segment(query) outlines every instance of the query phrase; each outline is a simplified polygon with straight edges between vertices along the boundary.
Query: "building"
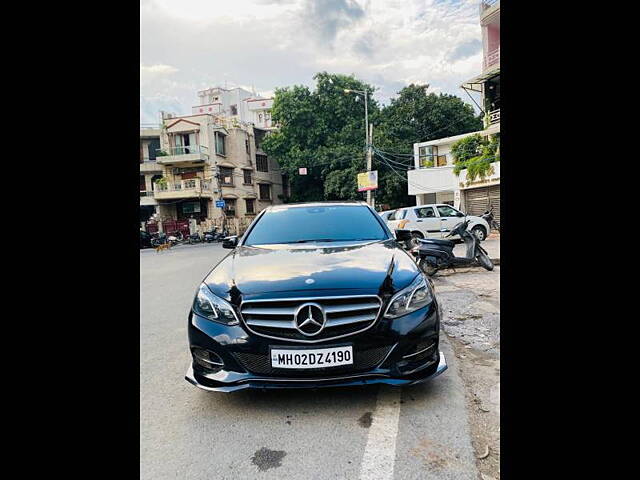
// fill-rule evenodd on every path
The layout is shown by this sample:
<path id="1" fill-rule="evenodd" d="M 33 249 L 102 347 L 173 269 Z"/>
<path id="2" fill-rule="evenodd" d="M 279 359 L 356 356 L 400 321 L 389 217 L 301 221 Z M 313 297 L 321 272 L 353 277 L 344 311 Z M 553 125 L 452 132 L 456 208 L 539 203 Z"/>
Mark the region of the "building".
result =
<path id="1" fill-rule="evenodd" d="M 479 131 L 414 144 L 414 170 L 408 170 L 408 195 L 416 195 L 416 205 L 435 203 L 444 203 L 458 207 L 460 203 L 455 201 L 456 195 L 459 190 L 459 178 L 453 173 L 454 162 L 451 152 L 452 145 L 457 141 L 468 136 L 483 132 Z"/>
<path id="2" fill-rule="evenodd" d="M 156 162 L 156 154 L 160 146 L 160 125 L 150 125 L 140 127 L 140 201 L 139 205 L 140 215 L 140 221 L 145 222 L 157 212 L 158 203 L 154 197 L 154 182 L 162 177 L 163 171 L 162 167 Z"/>
<path id="3" fill-rule="evenodd" d="M 494 214 L 498 223 L 500 216 L 500 161 L 494 162 L 492 172 L 484 178 L 468 181 L 466 177 L 467 171 L 463 169 L 457 177 L 453 172 L 453 159 L 450 152 L 454 142 L 476 133 L 487 137 L 500 134 L 500 0 L 482 0 L 480 4 L 480 19 L 483 41 L 483 72 L 462 85 L 464 89 L 481 94 L 485 130 L 414 144 L 414 162 L 415 170 L 408 171 L 408 194 L 416 196 L 416 204 L 433 203 L 449 203 L 471 215 L 481 215 L 490 205 L 494 207 Z"/>
<path id="4" fill-rule="evenodd" d="M 233 118 L 242 123 L 249 123 L 259 128 L 269 130 L 276 127 L 272 122 L 270 111 L 273 104 L 273 98 L 262 98 L 251 92 L 240 87 L 229 89 L 219 87 L 215 87 L 197 92 L 200 101 L 199 105 L 192 107 L 192 114 L 209 114 L 222 116 L 228 118 Z"/>
<path id="5" fill-rule="evenodd" d="M 279 165 L 261 149 L 261 144 L 267 134 L 274 128 L 268 115 L 272 100 L 259 98 L 242 89 L 213 88 L 199 92 L 201 105 L 193 107 L 195 114 L 179 116 L 162 111 L 162 124 L 156 129 L 141 129 L 141 150 L 140 197 L 141 221 L 147 221 L 154 212 L 159 221 L 182 221 L 195 218 L 203 230 L 224 224 L 231 232 L 242 233 L 259 212 L 270 205 L 279 204 L 289 195 L 288 178 L 280 172 Z"/>

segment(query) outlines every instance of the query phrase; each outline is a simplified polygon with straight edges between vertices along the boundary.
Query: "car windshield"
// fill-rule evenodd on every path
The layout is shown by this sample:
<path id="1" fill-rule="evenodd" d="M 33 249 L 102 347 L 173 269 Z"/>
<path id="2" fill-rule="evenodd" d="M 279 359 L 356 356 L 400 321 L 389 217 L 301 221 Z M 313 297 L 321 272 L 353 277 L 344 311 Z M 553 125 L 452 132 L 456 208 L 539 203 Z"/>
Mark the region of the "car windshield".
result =
<path id="1" fill-rule="evenodd" d="M 329 205 L 325 206 L 294 207 L 283 209 L 277 209 L 266 212 L 257 222 L 249 233 L 244 245 L 254 245 L 315 242 L 326 242 L 380 240 L 387 239 L 388 235 L 376 217 L 367 207 L 358 205 Z"/>

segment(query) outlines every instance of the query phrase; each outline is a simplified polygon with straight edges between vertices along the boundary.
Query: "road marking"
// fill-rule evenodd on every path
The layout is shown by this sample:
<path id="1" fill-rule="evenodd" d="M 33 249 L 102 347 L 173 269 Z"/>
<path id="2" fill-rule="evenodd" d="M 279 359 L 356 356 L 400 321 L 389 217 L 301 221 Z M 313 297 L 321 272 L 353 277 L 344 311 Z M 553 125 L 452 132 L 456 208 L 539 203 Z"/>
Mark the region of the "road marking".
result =
<path id="1" fill-rule="evenodd" d="M 382 386 L 378 394 L 376 408 L 371 426 L 368 430 L 367 442 L 361 465 L 360 480 L 392 480 L 393 476 L 400 409 L 401 389 L 386 386 Z"/>

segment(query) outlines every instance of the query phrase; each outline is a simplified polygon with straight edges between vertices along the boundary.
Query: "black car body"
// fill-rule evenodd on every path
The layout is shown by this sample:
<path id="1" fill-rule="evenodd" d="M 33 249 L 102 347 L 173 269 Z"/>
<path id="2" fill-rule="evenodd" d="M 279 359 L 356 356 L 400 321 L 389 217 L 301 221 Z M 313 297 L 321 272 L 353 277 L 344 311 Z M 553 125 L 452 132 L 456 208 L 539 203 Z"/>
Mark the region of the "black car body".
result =
<path id="1" fill-rule="evenodd" d="M 187 321 L 192 362 L 185 379 L 197 386 L 209 391 L 231 391 L 246 388 L 299 388 L 383 383 L 395 385 L 406 385 L 426 381 L 447 369 L 445 358 L 439 351 L 440 312 L 431 281 L 423 275 L 407 252 L 401 247 L 380 217 L 365 203 L 287 204 L 270 207 L 259 214 L 240 241 L 226 240 L 235 248 L 213 268 L 199 288 Z M 335 219 L 339 226 L 313 224 L 317 220 Z M 263 243 L 271 238 L 283 238 L 280 243 Z M 287 215 L 296 217 L 296 222 L 287 224 Z M 328 232 L 329 238 L 319 238 L 318 232 Z"/>

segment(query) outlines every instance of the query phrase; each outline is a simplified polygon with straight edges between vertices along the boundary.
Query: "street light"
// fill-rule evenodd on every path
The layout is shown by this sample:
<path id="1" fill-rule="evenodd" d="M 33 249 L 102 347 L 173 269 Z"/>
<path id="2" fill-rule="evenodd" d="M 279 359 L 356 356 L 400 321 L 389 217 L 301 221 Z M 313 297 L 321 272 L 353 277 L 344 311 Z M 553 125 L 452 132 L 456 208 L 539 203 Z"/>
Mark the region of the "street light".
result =
<path id="1" fill-rule="evenodd" d="M 372 165 L 372 160 L 371 141 L 369 133 L 368 110 L 368 97 L 369 91 L 365 89 L 362 91 L 350 89 L 344 89 L 344 94 L 353 93 L 364 96 L 365 116 L 365 144 L 367 148 L 367 166 L 366 164 L 367 171 L 371 171 Z M 367 190 L 367 203 L 373 207 L 371 190 Z"/>

